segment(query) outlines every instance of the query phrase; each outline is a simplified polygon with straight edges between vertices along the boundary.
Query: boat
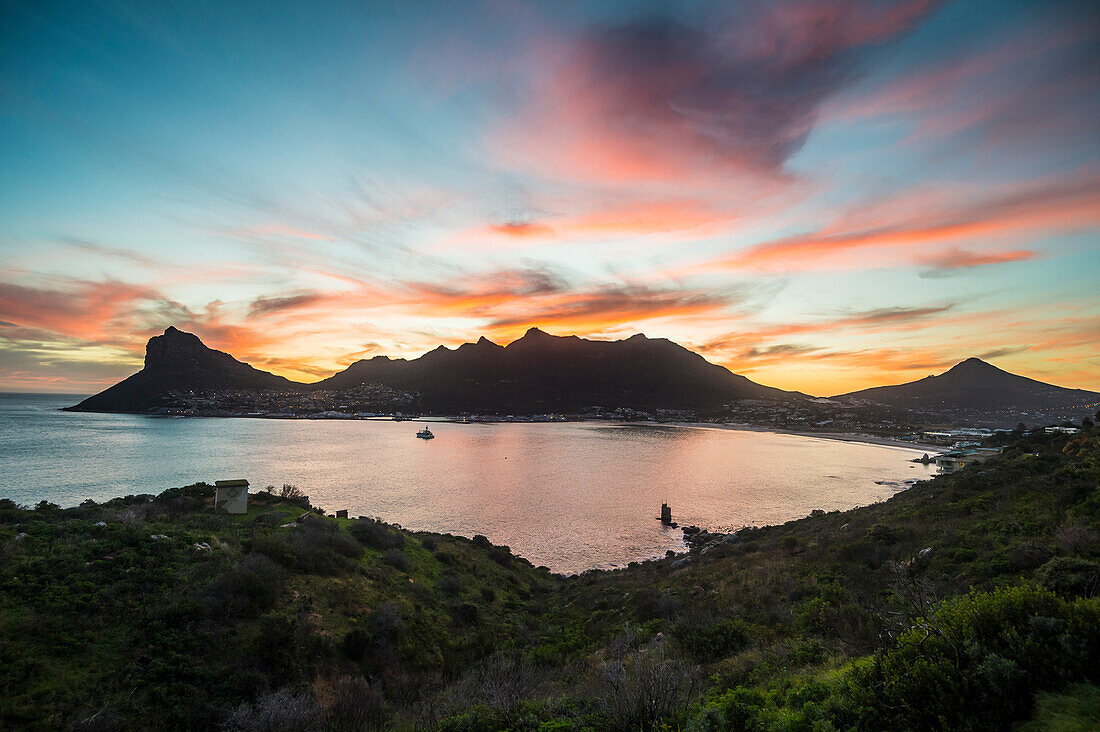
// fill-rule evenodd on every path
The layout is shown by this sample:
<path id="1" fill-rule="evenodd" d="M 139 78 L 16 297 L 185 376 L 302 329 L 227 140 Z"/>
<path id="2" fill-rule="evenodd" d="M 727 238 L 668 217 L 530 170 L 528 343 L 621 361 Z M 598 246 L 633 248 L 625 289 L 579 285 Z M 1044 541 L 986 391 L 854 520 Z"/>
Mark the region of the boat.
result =
<path id="1" fill-rule="evenodd" d="M 416 433 L 416 437 L 423 439 L 433 439 L 434 435 L 429 429 L 423 428 Z"/>

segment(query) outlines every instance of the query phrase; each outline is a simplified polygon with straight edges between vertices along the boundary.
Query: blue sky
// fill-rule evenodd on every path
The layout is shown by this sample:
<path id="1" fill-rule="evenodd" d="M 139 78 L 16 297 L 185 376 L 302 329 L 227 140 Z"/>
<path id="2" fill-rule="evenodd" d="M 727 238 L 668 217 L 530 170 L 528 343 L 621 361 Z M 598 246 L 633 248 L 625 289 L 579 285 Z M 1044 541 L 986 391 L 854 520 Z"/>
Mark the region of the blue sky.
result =
<path id="1" fill-rule="evenodd" d="M 775 2 L 695 3 L 31 3 L 4 7 L 0 45 L 0 389 L 93 391 L 137 369 L 146 338 L 174 324 L 249 362 L 299 380 L 315 380 L 372 354 L 410 356 L 484 335 L 505 343 L 535 324 L 553 333 L 616 339 L 636 332 L 670 338 L 762 383 L 824 395 L 921 377 L 978 354 L 1009 370 L 1066 385 L 1100 389 L 1100 240 L 1099 13 L 1091 3 L 782 0 Z"/>

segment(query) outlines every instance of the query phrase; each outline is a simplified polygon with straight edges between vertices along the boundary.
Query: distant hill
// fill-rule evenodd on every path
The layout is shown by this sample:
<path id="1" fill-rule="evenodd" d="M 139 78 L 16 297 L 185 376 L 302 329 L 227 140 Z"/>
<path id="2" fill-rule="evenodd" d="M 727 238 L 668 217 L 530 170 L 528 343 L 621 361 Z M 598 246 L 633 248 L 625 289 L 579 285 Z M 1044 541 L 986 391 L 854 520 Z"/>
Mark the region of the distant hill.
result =
<path id="1" fill-rule="evenodd" d="M 834 398 L 845 400 L 862 400 L 906 409 L 930 412 L 952 412 L 967 411 L 984 414 L 1050 412 L 1097 403 L 1100 399 L 1100 393 L 1077 389 L 1063 388 L 1007 372 L 977 358 L 969 358 L 940 375 L 894 386 L 875 387 L 842 395 Z"/>
<path id="2" fill-rule="evenodd" d="M 170 327 L 162 335 L 151 338 L 147 344 L 144 368 L 121 382 L 69 408 L 70 411 L 113 412 L 145 412 L 161 404 L 170 391 L 231 390 L 262 390 L 304 388 L 304 385 L 258 369 L 237 360 L 227 353 L 209 348 L 195 335 Z"/>
<path id="3" fill-rule="evenodd" d="M 479 411 L 511 411 L 522 413 L 573 411 L 593 406 L 645 409 L 705 409 L 744 399 L 793 399 L 804 395 L 764 386 L 735 374 L 666 339 L 650 339 L 640 334 L 618 341 L 591 341 L 574 336 L 556 337 L 533 327 L 521 338 L 503 347 L 484 338 L 452 350 L 442 346 L 415 360 L 391 359 L 381 356 L 355 363 L 343 372 L 313 385 L 317 388 L 346 389 L 360 384 L 379 383 L 422 394 L 422 404 L 436 412 Z"/>
<path id="4" fill-rule="evenodd" d="M 759 385 L 665 339 L 650 339 L 640 334 L 621 341 L 590 341 L 573 336 L 556 337 L 534 328 L 505 348 L 483 338 L 452 350 L 442 346 L 414 360 L 379 357 L 357 362 L 342 372 L 314 384 L 301 384 L 254 368 L 225 353 L 208 348 L 196 336 L 171 327 L 149 341 L 144 368 L 133 376 L 69 409 L 74 411 L 145 412 L 172 405 L 170 392 L 325 390 L 341 392 L 369 385 L 379 385 L 420 395 L 414 407 L 427 413 L 504 412 L 523 414 L 582 410 L 588 407 L 690 410 L 720 408 L 722 404 L 745 399 L 794 399 L 804 395 Z"/>

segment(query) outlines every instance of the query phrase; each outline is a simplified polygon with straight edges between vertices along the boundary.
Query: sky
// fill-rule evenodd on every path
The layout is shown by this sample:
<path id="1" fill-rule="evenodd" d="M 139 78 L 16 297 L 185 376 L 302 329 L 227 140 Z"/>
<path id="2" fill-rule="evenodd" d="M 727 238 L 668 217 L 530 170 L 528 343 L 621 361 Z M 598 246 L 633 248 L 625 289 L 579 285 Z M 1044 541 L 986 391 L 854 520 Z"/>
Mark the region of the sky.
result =
<path id="1" fill-rule="evenodd" d="M 0 4 L 0 390 L 93 393 L 140 369 L 146 340 L 172 324 L 257 367 L 312 382 L 372 356 L 411 357 L 485 336 L 504 345 L 535 325 L 553 334 L 615 340 L 639 332 L 672 340 L 758 382 L 821 396 L 918 379 L 974 355 L 1016 373 L 1066 386 L 1100 390 L 1100 6 L 1095 2 L 795 0 L 704 2 L 421 2 L 128 2 L 124 0 Z"/>

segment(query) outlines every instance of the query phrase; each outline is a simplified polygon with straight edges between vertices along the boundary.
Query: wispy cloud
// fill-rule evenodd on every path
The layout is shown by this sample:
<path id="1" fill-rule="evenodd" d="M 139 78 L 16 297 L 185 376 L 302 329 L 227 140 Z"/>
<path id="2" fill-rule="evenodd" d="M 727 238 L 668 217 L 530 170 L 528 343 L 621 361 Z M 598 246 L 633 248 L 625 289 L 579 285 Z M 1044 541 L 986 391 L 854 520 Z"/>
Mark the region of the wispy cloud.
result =
<path id="1" fill-rule="evenodd" d="M 1030 182 L 1020 190 L 1003 191 L 998 195 L 984 195 L 963 204 L 948 204 L 916 211 L 904 197 L 884 200 L 846 213 L 836 223 L 811 233 L 768 241 L 741 249 L 695 267 L 688 271 L 799 271 L 836 268 L 863 268 L 890 263 L 944 262 L 942 269 L 958 266 L 966 267 L 1026 259 L 1030 253 L 1024 251 L 962 254 L 957 248 L 929 253 L 927 247 L 977 239 L 1000 241 L 1100 227 L 1100 175 L 1093 169 L 1061 178 Z M 860 225 L 861 218 L 875 222 L 871 225 Z M 858 251 L 858 259 L 848 257 Z"/>

